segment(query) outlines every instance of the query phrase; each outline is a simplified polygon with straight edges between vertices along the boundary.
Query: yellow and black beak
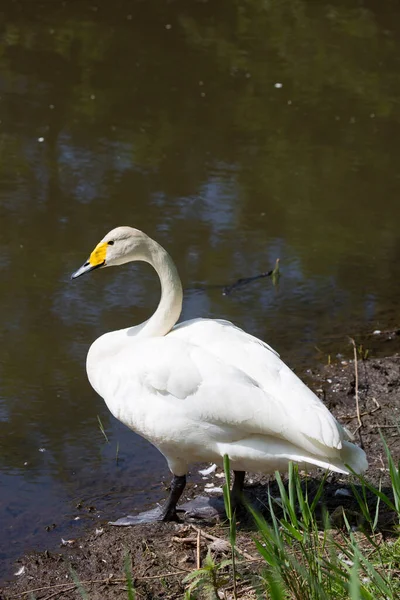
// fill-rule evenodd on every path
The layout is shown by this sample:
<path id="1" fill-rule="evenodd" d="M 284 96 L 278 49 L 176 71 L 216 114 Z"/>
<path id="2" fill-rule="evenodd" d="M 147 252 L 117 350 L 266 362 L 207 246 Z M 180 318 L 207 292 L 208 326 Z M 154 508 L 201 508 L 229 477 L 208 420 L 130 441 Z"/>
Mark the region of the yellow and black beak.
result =
<path id="1" fill-rule="evenodd" d="M 103 243 L 98 244 L 91 254 L 88 260 L 76 271 L 71 275 L 71 279 L 74 279 L 82 275 L 101 267 L 105 266 L 106 262 L 107 244 L 106 242 L 101 242 Z"/>

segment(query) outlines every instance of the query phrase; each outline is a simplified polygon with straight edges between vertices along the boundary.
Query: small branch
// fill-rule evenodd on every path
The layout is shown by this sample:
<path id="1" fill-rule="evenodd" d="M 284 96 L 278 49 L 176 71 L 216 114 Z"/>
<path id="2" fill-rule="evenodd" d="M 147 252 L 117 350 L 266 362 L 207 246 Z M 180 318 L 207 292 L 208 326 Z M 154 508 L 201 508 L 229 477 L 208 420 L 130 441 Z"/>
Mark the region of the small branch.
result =
<path id="1" fill-rule="evenodd" d="M 372 425 L 369 427 L 373 428 L 377 428 L 381 429 L 386 428 L 397 428 L 400 426 L 398 425 L 383 425 L 375 424 L 377 425 Z"/>
<path id="2" fill-rule="evenodd" d="M 69 587 L 62 590 L 58 590 L 53 593 L 45 598 L 44 600 L 49 600 L 61 594 L 74 590 L 76 587 L 75 583 L 69 586 Z"/>
<path id="3" fill-rule="evenodd" d="M 197 535 L 196 557 L 196 568 L 199 569 L 200 569 L 201 565 L 200 550 L 200 537 L 201 535 L 200 530 L 198 530 Z"/>
<path id="4" fill-rule="evenodd" d="M 376 405 L 376 407 L 370 411 L 366 411 L 362 413 L 358 414 L 351 415 L 343 417 L 342 416 L 342 420 L 348 421 L 353 419 L 356 418 L 372 415 L 382 407 L 380 405 L 375 398 L 372 398 Z"/>
<path id="5" fill-rule="evenodd" d="M 279 273 L 279 260 L 278 258 L 274 269 L 260 274 L 255 276 L 243 278 L 238 279 L 237 281 L 231 284 L 227 285 L 223 287 L 222 295 L 226 296 L 230 294 L 234 290 L 238 288 L 248 284 L 261 278 L 272 276 L 275 272 Z"/>
<path id="6" fill-rule="evenodd" d="M 193 536 L 191 537 L 183 537 L 173 536 L 172 539 L 172 541 L 179 543 L 190 544 L 196 544 L 197 538 Z"/>
<path id="7" fill-rule="evenodd" d="M 218 541 L 222 539 L 222 538 L 214 536 L 215 535 L 210 534 L 190 523 L 189 525 L 192 529 L 198 533 L 200 532 L 201 536 L 202 536 L 206 539 L 210 540 L 211 541 Z"/>
<path id="8" fill-rule="evenodd" d="M 190 527 L 201 534 L 203 537 L 211 541 L 221 541 L 225 542 L 226 541 L 222 539 L 224 538 L 217 537 L 208 533 L 205 532 L 205 531 L 198 528 L 194 525 L 190 523 Z M 250 561 L 257 560 L 251 555 L 237 547 L 236 548 L 237 552 Z"/>
<path id="9" fill-rule="evenodd" d="M 67 583 L 55 584 L 32 589 L 20 593 L 17 595 L 11 597 L 14 598 L 19 598 L 22 596 L 30 595 L 36 592 L 48 590 L 57 587 L 67 587 L 67 589 L 59 590 L 44 600 L 48 600 L 53 597 L 58 593 L 59 594 L 69 591 L 77 587 L 75 583 L 65 582 Z M 182 570 L 173 572 L 161 573 L 157 575 L 138 577 L 133 578 L 138 581 L 156 579 L 175 576 L 181 576 L 191 571 L 182 569 Z M 94 580 L 83 580 L 79 582 L 82 584 L 110 584 L 125 583 L 127 578 L 118 578 L 108 577 L 104 579 Z"/>
<path id="10" fill-rule="evenodd" d="M 355 378 L 355 391 L 356 407 L 356 411 L 358 423 L 358 427 L 356 431 L 358 431 L 362 427 L 362 423 L 360 414 L 359 401 L 359 392 L 358 369 L 358 365 L 357 350 L 355 342 L 353 338 L 349 338 L 351 343 L 353 346 L 354 356 Z"/>
<path id="11" fill-rule="evenodd" d="M 138 577 L 134 577 L 135 580 L 140 581 L 145 580 L 149 580 L 161 578 L 176 576 L 180 576 L 189 572 L 192 572 L 188 569 L 184 569 L 186 570 L 179 570 L 181 571 L 162 573 L 157 575 L 149 576 Z"/>

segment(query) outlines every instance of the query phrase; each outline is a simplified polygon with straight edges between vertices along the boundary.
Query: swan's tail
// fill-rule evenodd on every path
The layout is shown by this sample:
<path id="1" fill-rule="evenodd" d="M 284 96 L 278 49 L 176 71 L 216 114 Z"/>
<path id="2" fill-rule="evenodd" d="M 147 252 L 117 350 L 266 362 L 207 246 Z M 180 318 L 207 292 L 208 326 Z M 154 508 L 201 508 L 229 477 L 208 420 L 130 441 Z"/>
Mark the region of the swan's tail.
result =
<path id="1" fill-rule="evenodd" d="M 332 464 L 329 468 L 335 471 L 347 474 L 349 474 L 353 471 L 358 474 L 361 474 L 367 470 L 368 466 L 367 458 L 365 452 L 358 446 L 348 441 L 343 441 L 339 459 L 332 460 Z"/>
<path id="2" fill-rule="evenodd" d="M 308 470 L 313 467 L 318 467 L 340 473 L 349 474 L 353 471 L 359 475 L 369 468 L 366 455 L 361 448 L 348 441 L 342 441 L 342 449 L 336 450 L 334 456 L 317 456 L 284 440 L 272 437 L 267 438 L 254 436 L 250 438 L 231 443 L 220 443 L 218 446 L 221 458 L 225 453 L 230 457 L 232 469 L 237 470 L 270 473 L 287 470 L 289 460 L 298 463 L 300 467 Z"/>

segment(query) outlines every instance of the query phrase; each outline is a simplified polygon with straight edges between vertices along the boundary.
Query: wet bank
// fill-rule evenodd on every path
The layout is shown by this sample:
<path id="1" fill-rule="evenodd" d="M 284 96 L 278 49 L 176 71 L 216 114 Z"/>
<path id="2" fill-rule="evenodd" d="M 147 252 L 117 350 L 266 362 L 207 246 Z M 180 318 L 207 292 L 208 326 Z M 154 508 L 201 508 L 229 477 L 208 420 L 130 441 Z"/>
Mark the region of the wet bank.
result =
<path id="1" fill-rule="evenodd" d="M 197 566 L 198 554 L 203 561 L 209 547 L 218 558 L 227 553 L 228 532 L 224 524 L 194 523 L 190 522 L 144 525 L 131 528 L 113 528 L 100 518 L 89 529 L 88 533 L 77 538 L 69 537 L 41 552 L 27 555 L 18 560 L 13 567 L 14 576 L 0 588 L 0 600 L 29 597 L 32 592 L 37 600 L 56 598 L 71 600 L 83 598 L 70 573 L 72 567 L 91 600 L 122 599 L 126 593 L 125 556 L 129 556 L 135 588 L 139 598 L 182 598 L 184 591 L 183 578 Z M 387 487 L 389 477 L 380 432 L 384 435 L 396 460 L 400 455 L 400 438 L 398 428 L 400 413 L 400 356 L 396 353 L 389 357 L 367 358 L 367 347 L 357 344 L 357 366 L 352 355 L 353 348 L 346 347 L 342 356 L 331 364 L 320 365 L 303 377 L 330 409 L 355 434 L 357 442 L 362 444 L 368 456 L 370 466 L 366 479 L 375 483 L 382 481 L 383 490 Z M 332 517 L 334 526 L 340 527 L 340 523 L 335 521 L 338 507 L 343 506 L 356 524 L 361 517 L 352 493 L 344 495 L 337 490 L 349 490 L 348 478 L 332 474 L 328 480 L 322 500 Z M 246 588 L 259 567 L 253 536 L 254 531 L 248 519 L 244 516 L 239 523 L 237 545 L 248 562 L 243 568 L 242 589 Z M 246 492 L 251 502 L 260 506 L 267 503 L 268 484 L 273 494 L 277 493 L 276 484 L 267 478 L 248 473 Z M 224 479 L 218 469 L 206 475 L 200 475 L 195 469 L 185 496 L 190 498 L 207 489 L 219 488 Z M 380 509 L 379 530 L 387 536 L 394 535 L 393 515 L 383 504 Z M 382 349 L 396 342 L 397 332 L 374 334 L 380 337 Z M 116 518 L 122 507 L 115 505 Z M 198 538 L 198 526 L 204 533 Z M 315 484 L 310 479 L 310 490 Z M 243 592 L 242 597 L 253 597 Z M 359 400 L 358 410 L 356 403 L 356 394 Z M 315 487 L 320 478 L 320 474 L 316 478 Z"/>

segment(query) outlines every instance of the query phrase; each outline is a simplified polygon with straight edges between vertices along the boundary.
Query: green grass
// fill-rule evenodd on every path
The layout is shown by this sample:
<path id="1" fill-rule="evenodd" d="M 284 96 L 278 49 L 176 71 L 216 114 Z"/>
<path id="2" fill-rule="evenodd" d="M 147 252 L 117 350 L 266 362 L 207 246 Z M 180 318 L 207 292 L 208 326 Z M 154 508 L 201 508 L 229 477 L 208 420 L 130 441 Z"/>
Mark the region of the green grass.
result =
<path id="1" fill-rule="evenodd" d="M 99 415 L 97 415 L 97 417 L 99 428 L 105 439 L 106 443 L 109 443 L 109 440 Z"/>
<path id="2" fill-rule="evenodd" d="M 230 556 L 219 562 L 209 549 L 200 569 L 193 570 L 181 581 L 186 588 L 182 600 L 216 600 L 221 597 L 242 600 L 394 600 L 400 598 L 400 540 L 398 536 L 400 520 L 400 469 L 383 438 L 392 489 L 383 492 L 381 486 L 375 487 L 362 476 L 356 476 L 356 483 L 349 482 L 358 506 L 357 512 L 360 524 L 355 528 L 350 522 L 351 512 L 341 511 L 341 527 L 334 527 L 326 510 L 320 508 L 326 480 L 325 476 L 311 499 L 307 489 L 307 479 L 299 476 L 297 465 L 289 464 L 288 481 L 284 483 L 279 473 L 275 474 L 279 492 L 277 498 L 268 493 L 268 517 L 266 518 L 249 505 L 247 506 L 255 525 L 253 533 L 254 553 L 258 553 L 259 560 L 253 564 L 242 560 L 236 546 L 237 537 L 235 513 L 232 509 L 229 492 L 230 486 L 230 469 L 228 456 L 224 457 L 225 476 L 224 499 L 229 528 Z M 128 555 L 125 559 L 125 572 L 128 600 L 134 600 L 136 596 L 133 584 L 132 568 Z M 392 530 L 386 538 L 379 530 L 379 519 L 383 512 L 392 516 Z M 74 581 L 83 598 L 87 596 L 73 573 Z"/>
<path id="3" fill-rule="evenodd" d="M 351 484 L 358 507 L 358 512 L 363 525 L 357 528 L 351 527 L 347 513 L 342 509 L 342 529 L 334 528 L 326 510 L 320 510 L 320 501 L 324 490 L 325 476 L 312 500 L 308 497 L 306 481 L 300 478 L 297 467 L 289 464 L 288 482 L 285 486 L 279 473 L 275 473 L 280 495 L 275 499 L 269 492 L 268 501 L 269 514 L 268 520 L 248 505 L 255 524 L 254 543 L 262 561 L 257 576 L 250 578 L 251 588 L 247 585 L 245 595 L 235 586 L 237 575 L 246 581 L 247 573 L 240 574 L 243 563 L 239 563 L 239 574 L 232 568 L 232 561 L 223 565 L 226 573 L 230 571 L 229 581 L 230 587 L 237 598 L 266 598 L 272 600 L 393 600 L 400 598 L 400 539 L 385 540 L 379 531 L 379 514 L 384 509 L 392 513 L 395 520 L 400 524 L 400 483 L 399 464 L 396 464 L 384 439 L 383 441 L 391 480 L 391 492 L 384 493 L 380 487 L 374 486 L 361 476 L 357 477 L 357 485 Z M 192 584 L 187 598 L 202 598 L 223 596 L 223 587 L 214 588 L 215 596 L 205 594 L 204 578 L 196 578 L 195 571 L 190 577 Z M 236 530 L 226 487 L 224 494 L 233 558 L 235 553 Z M 224 467 L 228 486 L 230 481 L 229 472 L 229 458 L 224 457 Z M 208 565 L 212 562 L 214 571 L 218 571 L 221 566 L 208 556 Z"/>
<path id="4" fill-rule="evenodd" d="M 130 556 L 128 552 L 126 552 L 125 557 L 124 564 L 124 568 L 127 585 L 127 594 L 128 600 L 136 600 L 136 594 L 133 583 L 132 569 L 132 565 Z"/>

